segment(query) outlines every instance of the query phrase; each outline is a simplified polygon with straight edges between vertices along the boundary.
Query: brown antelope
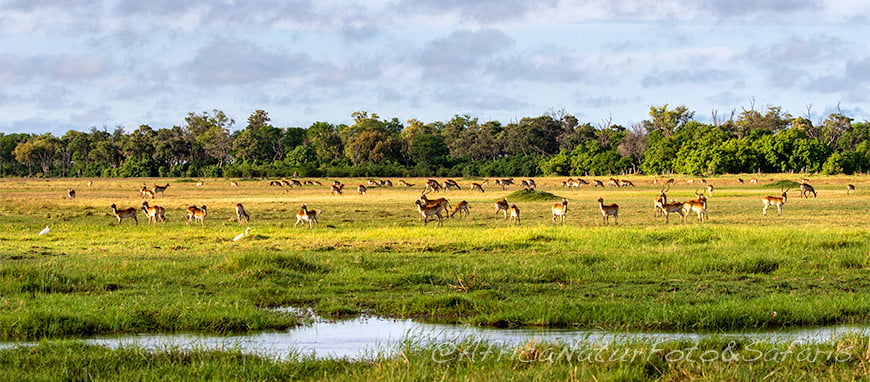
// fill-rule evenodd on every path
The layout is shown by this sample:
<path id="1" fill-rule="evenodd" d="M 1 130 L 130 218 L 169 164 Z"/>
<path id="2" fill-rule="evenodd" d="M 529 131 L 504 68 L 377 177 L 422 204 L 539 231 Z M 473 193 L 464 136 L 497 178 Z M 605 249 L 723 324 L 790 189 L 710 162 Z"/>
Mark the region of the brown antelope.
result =
<path id="1" fill-rule="evenodd" d="M 68 188 L 68 193 L 67 195 L 69 199 L 76 199 L 76 191 L 70 188 Z"/>
<path id="2" fill-rule="evenodd" d="M 618 180 L 614 178 L 609 178 L 608 183 L 609 186 L 614 187 L 619 187 L 620 185 Z"/>
<path id="3" fill-rule="evenodd" d="M 847 187 L 847 194 L 848 196 L 851 192 L 855 191 L 855 186 L 851 184 L 848 184 Z"/>
<path id="4" fill-rule="evenodd" d="M 290 187 L 297 187 L 301 188 L 303 186 L 301 182 L 299 180 L 293 179 L 288 183 L 290 183 Z"/>
<path id="5" fill-rule="evenodd" d="M 666 194 L 669 190 L 669 186 L 667 186 L 667 190 L 664 186 L 661 190 L 660 193 L 654 200 L 654 217 L 657 217 L 663 214 L 662 206 L 667 205 L 667 196 Z"/>
<path id="6" fill-rule="evenodd" d="M 154 199 L 155 197 L 155 195 L 153 191 L 149 190 L 146 188 L 142 188 L 140 191 L 141 197 L 144 199 L 151 198 L 149 199 Z"/>
<path id="7" fill-rule="evenodd" d="M 753 178 L 749 180 L 749 183 L 752 184 L 756 184 L 758 183 L 758 179 L 757 178 Z"/>
<path id="8" fill-rule="evenodd" d="M 501 186 L 503 190 L 514 183 L 514 179 L 513 178 L 509 178 L 507 179 L 497 179 L 495 182 L 496 184 Z"/>
<path id="9" fill-rule="evenodd" d="M 510 222 L 514 223 L 517 225 L 521 224 L 520 223 L 520 209 L 515 205 L 517 204 L 511 204 L 509 208 L 510 210 Z"/>
<path id="10" fill-rule="evenodd" d="M 525 190 L 532 190 L 536 189 L 536 184 L 534 180 L 530 179 L 526 180 L 521 180 L 520 186 Z"/>
<path id="11" fill-rule="evenodd" d="M 359 195 L 363 196 L 365 195 L 367 191 L 367 187 L 364 185 L 358 185 L 357 190 L 357 191 Z"/>
<path id="12" fill-rule="evenodd" d="M 502 199 L 502 200 L 495 202 L 495 212 L 496 216 L 499 212 L 504 212 L 504 220 L 508 220 L 508 210 L 510 206 L 506 199 Z"/>
<path id="13" fill-rule="evenodd" d="M 301 208 L 296 214 L 296 222 L 293 227 L 296 228 L 299 223 L 308 224 L 309 228 L 313 228 L 313 225 L 319 225 L 319 216 L 323 213 L 323 209 L 312 210 L 308 210 L 306 205 L 302 204 Z"/>
<path id="14" fill-rule="evenodd" d="M 811 193 L 815 199 L 817 196 L 816 192 L 814 189 L 809 183 L 803 182 L 800 184 L 800 188 L 801 196 L 805 198 L 808 198 L 809 194 Z"/>
<path id="15" fill-rule="evenodd" d="M 312 182 L 314 185 L 318 186 L 322 186 L 322 183 L 320 181 L 316 181 L 316 180 Z"/>
<path id="16" fill-rule="evenodd" d="M 686 183 L 689 184 L 694 184 L 695 182 L 695 180 L 693 179 L 690 179 L 686 180 Z"/>
<path id="17" fill-rule="evenodd" d="M 485 192 L 481 184 L 477 183 L 472 183 L 472 187 L 471 190 L 474 191 L 478 191 L 482 193 Z"/>
<path id="18" fill-rule="evenodd" d="M 242 223 L 248 223 L 250 220 L 250 216 L 245 210 L 242 204 L 241 203 L 237 203 L 235 209 L 237 218 L 237 222 Z"/>
<path id="19" fill-rule="evenodd" d="M 87 187 L 91 187 L 93 185 L 93 181 L 90 181 L 90 179 L 87 183 Z"/>
<path id="20" fill-rule="evenodd" d="M 666 181 L 667 186 L 668 185 L 674 185 L 675 183 L 675 179 L 673 178 L 671 178 Z"/>
<path id="21" fill-rule="evenodd" d="M 160 186 L 155 184 L 153 190 L 155 194 L 160 194 L 165 196 L 164 193 L 164 191 L 170 186 L 168 183 L 164 186 Z"/>
<path id="22" fill-rule="evenodd" d="M 269 182 L 269 186 L 281 187 L 282 185 L 281 181 L 273 180 Z"/>
<path id="23" fill-rule="evenodd" d="M 447 199 L 443 198 L 433 199 L 428 199 L 425 190 L 421 195 L 420 200 L 426 207 L 430 207 L 437 204 L 442 206 L 445 212 L 449 211 L 452 207 Z"/>
<path id="24" fill-rule="evenodd" d="M 380 182 L 376 180 L 371 179 L 367 181 L 367 183 L 369 186 L 373 186 L 376 187 L 380 185 Z"/>
<path id="25" fill-rule="evenodd" d="M 337 184 L 339 185 L 333 184 L 331 187 L 331 191 L 332 195 L 343 195 L 342 190 L 344 186 L 343 184 L 339 183 Z"/>
<path id="26" fill-rule="evenodd" d="M 575 187 L 579 187 L 581 185 L 586 185 L 590 184 L 586 181 L 580 178 L 578 178 L 575 182 Z"/>
<path id="27" fill-rule="evenodd" d="M 158 219 L 163 223 L 166 221 L 165 216 L 165 208 L 158 206 L 150 206 L 147 201 L 143 201 L 141 208 L 146 215 L 150 224 L 156 223 Z"/>
<path id="28" fill-rule="evenodd" d="M 560 223 L 564 223 L 567 214 L 568 208 L 568 200 L 563 198 L 561 203 L 553 204 L 551 208 L 552 213 L 553 217 L 553 223 L 557 225 L 557 219 L 560 219 Z"/>
<path id="29" fill-rule="evenodd" d="M 281 180 L 280 181 L 282 186 L 287 187 L 291 187 L 293 186 L 291 182 L 283 179 Z"/>
<path id="30" fill-rule="evenodd" d="M 742 178 L 738 178 L 737 180 L 738 184 L 742 184 L 740 185 L 744 184 L 744 180 Z"/>
<path id="31" fill-rule="evenodd" d="M 764 206 L 763 211 L 763 215 L 766 216 L 767 211 L 770 206 L 776 206 L 778 210 L 778 216 L 781 216 L 782 212 L 782 206 L 786 203 L 787 199 L 787 192 L 791 189 L 787 189 L 782 192 L 780 197 L 772 196 L 766 196 L 762 199 Z"/>
<path id="32" fill-rule="evenodd" d="M 424 225 L 427 225 L 430 217 L 434 215 L 438 218 L 438 224 L 439 226 L 443 224 L 443 221 L 441 213 L 442 211 L 447 212 L 447 209 L 441 204 L 435 204 L 427 205 L 421 200 L 416 200 L 415 204 L 424 221 Z"/>
<path id="33" fill-rule="evenodd" d="M 204 226 L 204 220 L 207 215 L 207 208 L 205 204 L 200 208 L 195 206 L 191 206 L 187 208 L 188 212 L 186 218 L 186 222 L 189 227 L 191 221 L 195 221 L 198 220 L 201 224 L 201 226 Z"/>
<path id="34" fill-rule="evenodd" d="M 131 207 L 123 210 L 118 210 L 114 203 L 110 206 L 117 219 L 119 225 L 122 224 L 123 219 L 132 218 L 138 226 L 137 212 L 136 208 Z"/>
<path id="35" fill-rule="evenodd" d="M 239 185 L 240 184 L 236 181 L 231 181 L 229 184 L 230 187 L 238 187 Z"/>
<path id="36" fill-rule="evenodd" d="M 198 187 L 202 187 L 204 186 L 204 182 L 203 180 L 199 180 L 195 185 Z"/>
<path id="37" fill-rule="evenodd" d="M 715 186 L 711 184 L 707 184 L 706 188 L 707 192 L 708 195 L 711 196 L 713 195 L 714 187 Z"/>
<path id="38" fill-rule="evenodd" d="M 800 183 L 805 183 L 803 184 L 809 183 L 810 180 L 807 178 L 801 178 L 800 181 Z"/>
<path id="39" fill-rule="evenodd" d="M 460 186 L 456 181 L 451 179 L 446 179 L 443 184 L 445 192 L 450 190 L 453 189 L 461 190 Z"/>
<path id="40" fill-rule="evenodd" d="M 410 188 L 414 186 L 414 184 L 410 184 L 403 180 L 400 180 L 396 183 L 400 186 L 406 188 Z"/>
<path id="41" fill-rule="evenodd" d="M 698 193 L 696 190 L 695 194 L 698 198 L 687 201 L 683 203 L 683 214 L 682 219 L 685 220 L 685 215 L 689 215 L 691 212 L 695 212 L 698 216 L 698 220 L 702 222 L 706 221 L 706 215 L 707 199 L 703 193 Z"/>
<path id="42" fill-rule="evenodd" d="M 599 208 L 603 216 L 604 221 L 605 225 L 609 225 L 609 216 L 613 216 L 616 225 L 618 225 L 618 217 L 619 205 L 613 204 L 605 205 L 603 198 L 600 197 L 598 200 Z"/>
<path id="43" fill-rule="evenodd" d="M 460 213 L 460 217 L 463 217 L 463 212 L 466 218 L 469 214 L 469 206 L 467 201 L 463 200 L 464 201 L 461 201 L 455 206 L 453 210 L 448 216 L 452 218 L 458 212 Z"/>
<path id="44" fill-rule="evenodd" d="M 620 187 L 635 187 L 633 183 L 631 181 L 623 180 L 617 180 Z"/>
<path id="45" fill-rule="evenodd" d="M 425 192 L 438 192 L 442 190 L 443 188 L 441 184 L 441 183 L 436 180 L 432 179 L 428 179 L 426 183 Z"/>
<path id="46" fill-rule="evenodd" d="M 387 179 L 385 180 L 381 180 L 380 182 L 380 186 L 385 187 L 393 187 L 393 184 L 391 180 Z"/>
<path id="47" fill-rule="evenodd" d="M 602 181 L 598 180 L 593 180 L 592 183 L 593 183 L 593 187 L 600 187 L 604 188 L 604 185 Z"/>
<path id="48" fill-rule="evenodd" d="M 685 216 L 683 211 L 684 203 L 680 202 L 673 202 L 671 203 L 665 203 L 660 206 L 661 213 L 666 217 L 666 224 L 670 223 L 669 222 L 669 214 L 676 212 L 680 215 L 681 221 L 684 221 L 684 216 Z"/>

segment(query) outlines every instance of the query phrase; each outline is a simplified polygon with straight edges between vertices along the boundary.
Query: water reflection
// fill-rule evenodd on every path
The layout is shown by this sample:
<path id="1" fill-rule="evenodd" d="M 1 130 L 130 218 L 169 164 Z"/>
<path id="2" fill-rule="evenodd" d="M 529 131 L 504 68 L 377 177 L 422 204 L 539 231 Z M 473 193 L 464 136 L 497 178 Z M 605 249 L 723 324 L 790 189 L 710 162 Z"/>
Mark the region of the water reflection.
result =
<path id="1" fill-rule="evenodd" d="M 311 355 L 317 358 L 341 358 L 356 359 L 373 358 L 379 355 L 387 356 L 395 353 L 402 342 L 408 339 L 420 344 L 456 341 L 471 339 L 497 344 L 518 345 L 534 339 L 543 342 L 559 342 L 567 344 L 585 343 L 652 342 L 685 340 L 696 341 L 710 336 L 744 338 L 774 343 L 798 341 L 808 343 L 828 342 L 846 335 L 870 336 L 870 326 L 843 326 L 763 332 L 721 333 L 612 332 L 597 330 L 543 329 L 503 329 L 474 327 L 462 325 L 428 324 L 405 319 L 392 319 L 370 316 L 363 316 L 355 319 L 334 321 L 314 318 L 313 323 L 285 331 L 263 332 L 234 336 L 216 336 L 192 334 L 149 334 L 114 336 L 103 336 L 82 340 L 87 343 L 110 347 L 135 346 L 151 349 L 178 348 L 185 349 L 237 349 L 246 353 L 281 359 L 294 355 Z M 16 345 L 12 343 L 0 344 L 0 348 L 6 348 Z"/>

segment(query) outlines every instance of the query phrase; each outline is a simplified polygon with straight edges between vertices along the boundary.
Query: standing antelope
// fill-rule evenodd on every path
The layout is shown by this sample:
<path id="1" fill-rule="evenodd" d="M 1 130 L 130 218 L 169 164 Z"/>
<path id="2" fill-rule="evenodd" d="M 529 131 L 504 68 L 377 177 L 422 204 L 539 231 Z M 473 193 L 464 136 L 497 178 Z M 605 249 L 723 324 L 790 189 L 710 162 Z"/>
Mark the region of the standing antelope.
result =
<path id="1" fill-rule="evenodd" d="M 367 187 L 364 185 L 358 185 L 357 190 L 357 191 L 359 195 L 363 196 L 365 195 L 367 191 Z"/>
<path id="2" fill-rule="evenodd" d="M 562 203 L 554 204 L 551 208 L 552 213 L 553 217 L 553 223 L 556 224 L 557 222 L 557 218 L 560 219 L 560 223 L 564 223 L 567 214 L 568 208 L 568 199 L 562 199 Z"/>
<path id="3" fill-rule="evenodd" d="M 442 186 L 437 180 L 432 179 L 428 179 L 426 183 L 425 192 L 437 192 L 441 191 L 443 187 Z"/>
<path id="4" fill-rule="evenodd" d="M 110 206 L 117 219 L 119 225 L 122 224 L 123 219 L 128 218 L 132 218 L 138 226 L 137 212 L 136 208 L 131 207 L 123 210 L 118 210 L 114 203 Z"/>
<path id="5" fill-rule="evenodd" d="M 242 223 L 248 223 L 250 220 L 250 216 L 245 210 L 242 204 L 241 203 L 237 203 L 235 209 L 237 218 L 237 222 Z"/>
<path id="6" fill-rule="evenodd" d="M 705 222 L 707 217 L 706 215 L 707 199 L 703 193 L 698 193 L 696 190 L 695 194 L 698 198 L 684 202 L 682 207 L 684 216 L 682 216 L 682 220 L 685 220 L 685 216 L 693 212 L 697 214 L 699 222 Z"/>
<path id="7" fill-rule="evenodd" d="M 778 216 L 781 216 L 782 212 L 782 206 L 786 203 L 787 199 L 787 192 L 791 189 L 787 189 L 782 192 L 780 197 L 772 196 L 766 196 L 762 199 L 764 206 L 763 210 L 763 214 L 765 217 L 769 206 L 776 206 L 778 210 Z"/>
<path id="8" fill-rule="evenodd" d="M 410 184 L 403 180 L 399 180 L 398 182 L 397 180 L 397 184 L 405 188 L 410 188 L 414 186 L 414 184 Z"/>
<path id="9" fill-rule="evenodd" d="M 667 202 L 667 197 L 666 192 L 669 191 L 669 186 L 668 184 L 667 189 L 663 187 L 660 192 L 660 193 L 654 200 L 654 217 L 658 217 L 664 212 L 662 208 Z"/>
<path id="10" fill-rule="evenodd" d="M 87 183 L 87 187 L 91 187 L 93 185 L 93 181 L 90 181 L 90 179 Z"/>
<path id="11" fill-rule="evenodd" d="M 620 187 L 635 187 L 634 185 L 631 181 L 623 180 L 617 180 Z"/>
<path id="12" fill-rule="evenodd" d="M 315 225 L 319 224 L 319 216 L 323 213 L 324 209 L 312 210 L 308 210 L 306 205 L 302 204 L 301 208 L 296 214 L 296 222 L 293 227 L 296 228 L 299 223 L 308 224 L 309 228 L 311 228 Z"/>
<path id="13" fill-rule="evenodd" d="M 146 215 L 150 224 L 156 223 L 158 219 L 165 224 L 165 208 L 158 206 L 150 206 L 147 201 L 143 201 L 141 208 Z"/>
<path id="14" fill-rule="evenodd" d="M 520 182 L 521 187 L 525 190 L 535 190 L 536 188 L 536 184 L 534 180 L 533 179 L 529 179 L 527 180 L 521 180 L 521 184 Z"/>
<path id="15" fill-rule="evenodd" d="M 200 208 L 195 206 L 191 206 L 187 208 L 188 212 L 186 218 L 186 222 L 189 227 L 191 221 L 195 221 L 198 220 L 201 224 L 201 226 L 204 226 L 204 220 L 207 215 L 207 208 L 205 204 Z"/>
<path id="16" fill-rule="evenodd" d="M 609 178 L 608 183 L 609 186 L 614 187 L 619 187 L 620 185 L 619 181 L 617 179 L 613 178 Z"/>
<path id="17" fill-rule="evenodd" d="M 393 187 L 393 184 L 391 180 L 387 179 L 385 180 L 381 180 L 380 182 L 380 186 L 385 187 Z"/>
<path id="18" fill-rule="evenodd" d="M 231 187 L 238 187 L 239 185 L 240 184 L 236 181 L 231 181 L 229 185 Z"/>
<path id="19" fill-rule="evenodd" d="M 445 212 L 449 211 L 452 207 L 447 199 L 443 198 L 433 199 L 428 199 L 425 191 L 421 194 L 420 201 L 425 205 L 423 206 L 429 207 L 435 205 L 441 205 Z"/>
<path id="20" fill-rule="evenodd" d="M 737 180 L 738 184 L 742 184 L 740 185 L 744 184 L 744 180 L 742 178 L 738 178 Z"/>
<path id="21" fill-rule="evenodd" d="M 424 225 L 428 224 L 429 217 L 435 215 L 438 219 L 438 224 L 439 226 L 443 224 L 442 216 L 441 213 L 442 211 L 446 212 L 448 210 L 441 204 L 437 204 L 425 205 L 423 201 L 419 200 L 415 200 L 415 204 L 424 221 Z"/>
<path id="22" fill-rule="evenodd" d="M 68 188 L 68 198 L 71 199 L 76 199 L 76 191 L 70 188 Z"/>
<path id="23" fill-rule="evenodd" d="M 164 193 L 164 191 L 170 186 L 168 183 L 164 186 L 159 186 L 155 184 L 153 190 L 155 194 L 160 194 L 165 196 Z"/>
<path id="24" fill-rule="evenodd" d="M 467 201 L 463 200 L 464 201 L 461 201 L 455 206 L 453 210 L 448 216 L 452 218 L 458 212 L 460 213 L 460 217 L 462 217 L 464 212 L 464 216 L 467 217 L 469 214 L 469 206 Z"/>
<path id="25" fill-rule="evenodd" d="M 609 216 L 613 216 L 616 225 L 618 225 L 618 217 L 619 205 L 613 204 L 605 205 L 603 198 L 600 197 L 598 200 L 599 208 L 603 216 L 604 221 L 605 225 L 609 224 Z"/>
<path id="26" fill-rule="evenodd" d="M 456 181 L 451 179 L 446 179 L 443 184 L 445 191 L 448 191 L 454 188 L 458 190 L 462 190 L 460 186 Z"/>
<path id="27" fill-rule="evenodd" d="M 707 184 L 706 188 L 707 190 L 707 195 L 708 193 L 711 197 L 713 195 L 714 187 L 712 184 Z"/>
<path id="28" fill-rule="evenodd" d="M 670 223 L 669 222 L 669 214 L 676 212 L 680 215 L 681 221 L 684 221 L 685 217 L 683 210 L 684 208 L 684 203 L 680 202 L 673 202 L 671 203 L 665 203 L 660 205 L 660 209 L 662 214 L 666 217 L 666 224 Z"/>
<path id="29" fill-rule="evenodd" d="M 593 183 L 593 187 L 600 187 L 604 188 L 604 185 L 602 181 L 598 180 L 593 180 L 592 183 Z"/>
<path id="30" fill-rule="evenodd" d="M 758 183 L 758 179 L 757 178 L 753 178 L 749 180 L 749 183 L 752 184 L 756 184 Z"/>
<path id="31" fill-rule="evenodd" d="M 513 178 L 509 178 L 507 179 L 497 179 L 495 182 L 496 184 L 501 186 L 503 190 L 514 183 L 514 179 Z"/>
<path id="32" fill-rule="evenodd" d="M 204 186 L 204 182 L 203 180 L 199 180 L 195 185 L 198 187 L 202 187 Z"/>
<path id="33" fill-rule="evenodd" d="M 155 195 L 153 191 L 147 189 L 147 188 L 143 188 L 140 190 L 141 196 L 144 199 L 151 198 L 149 199 L 154 199 L 155 197 Z"/>
<path id="34" fill-rule="evenodd" d="M 478 191 L 482 193 L 485 192 L 481 184 L 477 183 L 472 183 L 472 187 L 471 190 L 474 191 Z"/>
<path id="35" fill-rule="evenodd" d="M 674 185 L 675 183 L 675 179 L 673 178 L 671 178 L 666 181 L 667 186 L 668 185 Z"/>
<path id="36" fill-rule="evenodd" d="M 520 224 L 520 209 L 515 205 L 517 204 L 511 204 L 509 208 L 510 210 L 510 222 L 515 222 L 516 226 Z"/>
<path id="37" fill-rule="evenodd" d="M 495 206 L 496 210 L 495 212 L 496 216 L 499 212 L 504 212 L 504 220 L 508 220 L 508 210 L 510 206 L 506 199 L 502 199 L 502 200 L 495 202 Z"/>
<path id="38" fill-rule="evenodd" d="M 338 194 L 339 195 L 343 195 L 342 190 L 344 186 L 343 184 L 339 183 L 336 185 L 337 184 L 333 184 L 331 187 L 331 193 L 334 195 Z"/>
<path id="39" fill-rule="evenodd" d="M 847 187 L 847 194 L 848 196 L 851 192 L 855 191 L 855 186 L 852 184 L 848 184 Z"/>
<path id="40" fill-rule="evenodd" d="M 816 192 L 813 187 L 809 183 L 803 182 L 800 185 L 801 196 L 805 198 L 809 198 L 807 197 L 811 192 L 813 196 L 815 199 L 817 196 Z"/>

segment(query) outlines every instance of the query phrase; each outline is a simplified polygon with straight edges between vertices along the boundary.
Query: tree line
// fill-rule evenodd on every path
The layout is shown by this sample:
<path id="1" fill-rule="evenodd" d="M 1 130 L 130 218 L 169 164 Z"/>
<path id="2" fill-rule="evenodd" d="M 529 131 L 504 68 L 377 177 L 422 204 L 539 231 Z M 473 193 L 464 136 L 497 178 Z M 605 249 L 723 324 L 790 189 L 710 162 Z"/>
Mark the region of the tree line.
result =
<path id="1" fill-rule="evenodd" d="M 649 119 L 625 128 L 606 120 L 594 125 L 561 110 L 504 124 L 498 121 L 482 121 L 467 115 L 456 115 L 448 121 L 424 122 L 414 119 L 402 123 L 397 118 L 385 119 L 362 110 L 352 114 L 352 125 L 317 122 L 307 127 L 272 127 L 267 111 L 255 110 L 247 119 L 245 127 L 234 131 L 235 121 L 219 110 L 188 114 L 181 126 L 156 129 L 144 124 L 129 132 L 119 126 L 112 131 L 93 127 L 85 132 L 71 130 L 59 138 L 49 134 L 0 134 L 0 176 L 85 177 L 317 177 L 510 176 L 525 177 L 549 175 L 573 176 L 626 174 L 630 173 L 712 175 L 727 173 L 776 172 L 804 172 L 830 174 L 866 173 L 870 167 L 870 122 L 858 122 L 838 111 L 815 123 L 807 117 L 795 117 L 774 106 L 760 111 L 753 107 L 721 119 L 714 111 L 712 123 L 700 123 L 688 107 L 650 106 Z"/>

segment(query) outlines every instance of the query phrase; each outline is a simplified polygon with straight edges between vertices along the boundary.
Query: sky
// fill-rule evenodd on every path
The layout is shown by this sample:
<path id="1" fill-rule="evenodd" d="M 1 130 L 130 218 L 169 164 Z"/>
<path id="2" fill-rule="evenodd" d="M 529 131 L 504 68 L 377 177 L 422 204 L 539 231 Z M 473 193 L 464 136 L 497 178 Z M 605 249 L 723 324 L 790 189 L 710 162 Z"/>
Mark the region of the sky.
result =
<path id="1" fill-rule="evenodd" d="M 221 110 L 236 121 L 232 130 L 243 129 L 254 110 L 265 110 L 276 127 L 309 127 L 313 122 L 351 123 L 353 111 L 374 113 L 385 119 L 447 121 L 457 114 L 505 124 L 562 110 L 598 127 L 609 123 L 631 126 L 648 118 L 650 106 L 687 106 L 699 121 L 728 118 L 732 112 L 776 106 L 791 114 L 819 121 L 837 110 L 860 122 L 870 119 L 870 2 L 859 0 L 539 0 L 372 0 L 357 2 L 326 0 L 0 0 L 0 133 L 63 133 L 123 126 L 128 133 L 144 123 L 156 129 L 182 125 L 187 114 Z"/>

